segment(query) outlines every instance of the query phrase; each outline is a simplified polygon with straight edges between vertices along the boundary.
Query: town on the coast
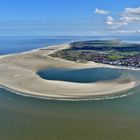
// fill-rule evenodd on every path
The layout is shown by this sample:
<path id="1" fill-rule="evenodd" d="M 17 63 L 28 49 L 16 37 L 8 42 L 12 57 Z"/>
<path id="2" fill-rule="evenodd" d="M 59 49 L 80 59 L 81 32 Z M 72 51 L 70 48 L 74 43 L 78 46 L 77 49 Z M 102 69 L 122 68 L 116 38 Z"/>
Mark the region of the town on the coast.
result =
<path id="1" fill-rule="evenodd" d="M 58 57 L 73 61 L 80 63 L 85 63 L 89 61 L 93 61 L 99 63 L 114 65 L 118 66 L 122 66 L 135 67 L 135 68 L 140 67 L 140 44 L 123 42 L 119 40 L 92 40 L 90 41 L 81 41 L 70 43 L 70 47 L 62 50 L 60 50 L 51 55 L 51 56 L 56 57 Z"/>

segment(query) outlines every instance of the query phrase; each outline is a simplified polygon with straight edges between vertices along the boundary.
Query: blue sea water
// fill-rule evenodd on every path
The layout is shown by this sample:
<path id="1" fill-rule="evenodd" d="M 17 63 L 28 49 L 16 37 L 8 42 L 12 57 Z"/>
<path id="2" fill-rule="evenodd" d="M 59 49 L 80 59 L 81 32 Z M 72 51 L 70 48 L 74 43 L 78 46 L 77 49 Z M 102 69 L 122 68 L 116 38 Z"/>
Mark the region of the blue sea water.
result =
<path id="1" fill-rule="evenodd" d="M 25 36 L 27 37 L 23 36 L 25 37 L 0 37 L 0 55 L 15 53 L 20 52 L 31 50 L 33 49 L 45 47 L 51 45 L 59 44 L 69 42 L 73 40 L 70 38 L 63 38 L 47 37 L 41 37 Z"/>
<path id="2" fill-rule="evenodd" d="M 60 44 L 66 43 L 79 40 L 88 40 L 107 39 L 105 40 L 112 39 L 117 39 L 125 41 L 134 42 L 139 42 L 140 40 L 140 36 L 132 37 L 134 36 L 125 36 L 113 37 L 108 36 L 90 37 L 86 36 L 80 37 L 76 36 L 78 37 L 71 36 L 65 37 L 57 37 L 33 36 L 7 36 L 9 37 L 0 36 L 0 55 L 2 55 L 14 53 L 26 51 L 38 48 L 46 47 L 51 45 Z"/>

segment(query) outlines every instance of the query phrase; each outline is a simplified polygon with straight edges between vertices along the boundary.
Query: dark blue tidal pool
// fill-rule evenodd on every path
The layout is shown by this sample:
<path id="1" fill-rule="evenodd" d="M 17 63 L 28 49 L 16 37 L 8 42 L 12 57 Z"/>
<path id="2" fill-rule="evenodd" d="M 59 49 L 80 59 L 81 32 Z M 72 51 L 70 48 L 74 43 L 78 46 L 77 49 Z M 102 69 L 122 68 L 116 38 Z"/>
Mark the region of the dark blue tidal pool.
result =
<path id="1" fill-rule="evenodd" d="M 118 69 L 104 68 L 95 68 L 79 69 L 70 69 L 54 68 L 50 68 L 48 69 L 43 69 L 38 71 L 37 74 L 42 78 L 48 80 L 55 80 L 71 82 L 84 83 L 89 83 L 96 82 L 100 81 L 109 80 L 115 79 L 121 76 L 122 72 L 123 71 Z"/>

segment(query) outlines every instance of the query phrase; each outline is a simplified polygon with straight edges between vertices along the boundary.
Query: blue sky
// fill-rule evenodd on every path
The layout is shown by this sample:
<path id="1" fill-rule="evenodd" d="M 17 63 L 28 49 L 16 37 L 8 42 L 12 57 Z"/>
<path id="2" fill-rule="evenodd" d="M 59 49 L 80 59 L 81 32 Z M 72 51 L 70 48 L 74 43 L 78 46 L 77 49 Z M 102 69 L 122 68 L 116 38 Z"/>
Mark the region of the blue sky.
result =
<path id="1" fill-rule="evenodd" d="M 108 1 L 102 0 L 65 0 L 0 0 L 0 35 L 33 35 L 37 36 L 42 35 L 54 36 L 73 35 L 118 35 L 122 34 L 127 35 L 140 35 L 140 0 L 106 0 Z"/>

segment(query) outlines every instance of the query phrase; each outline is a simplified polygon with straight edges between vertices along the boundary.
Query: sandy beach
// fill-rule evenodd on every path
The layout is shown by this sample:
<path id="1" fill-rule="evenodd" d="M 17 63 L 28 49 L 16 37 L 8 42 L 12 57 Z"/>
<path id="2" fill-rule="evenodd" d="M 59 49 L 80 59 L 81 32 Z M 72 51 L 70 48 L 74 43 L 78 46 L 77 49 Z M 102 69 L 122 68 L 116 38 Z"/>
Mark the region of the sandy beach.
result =
<path id="1" fill-rule="evenodd" d="M 117 68 L 128 69 L 123 67 L 118 67 L 104 64 L 100 64 L 92 62 L 86 63 L 87 64 L 77 63 L 58 58 L 53 58 L 48 55 L 53 52 L 58 50 L 63 49 L 70 46 L 67 44 L 63 44 L 61 45 L 55 45 L 50 47 L 38 49 L 32 51 L 14 54 L 2 56 L 0 56 L 0 85 L 4 87 L 15 91 L 23 94 L 38 97 L 56 99 L 83 99 L 91 97 L 107 95 L 111 95 L 115 94 L 132 89 L 133 88 L 139 83 L 133 79 L 130 79 L 124 80 L 120 78 L 114 80 L 108 81 L 104 81 L 92 83 L 74 83 L 70 82 L 60 81 L 45 80 L 39 77 L 36 73 L 39 70 L 43 68 L 49 68 L 53 67 L 60 68 L 67 68 L 74 69 L 89 68 L 104 67 L 113 68 Z"/>

